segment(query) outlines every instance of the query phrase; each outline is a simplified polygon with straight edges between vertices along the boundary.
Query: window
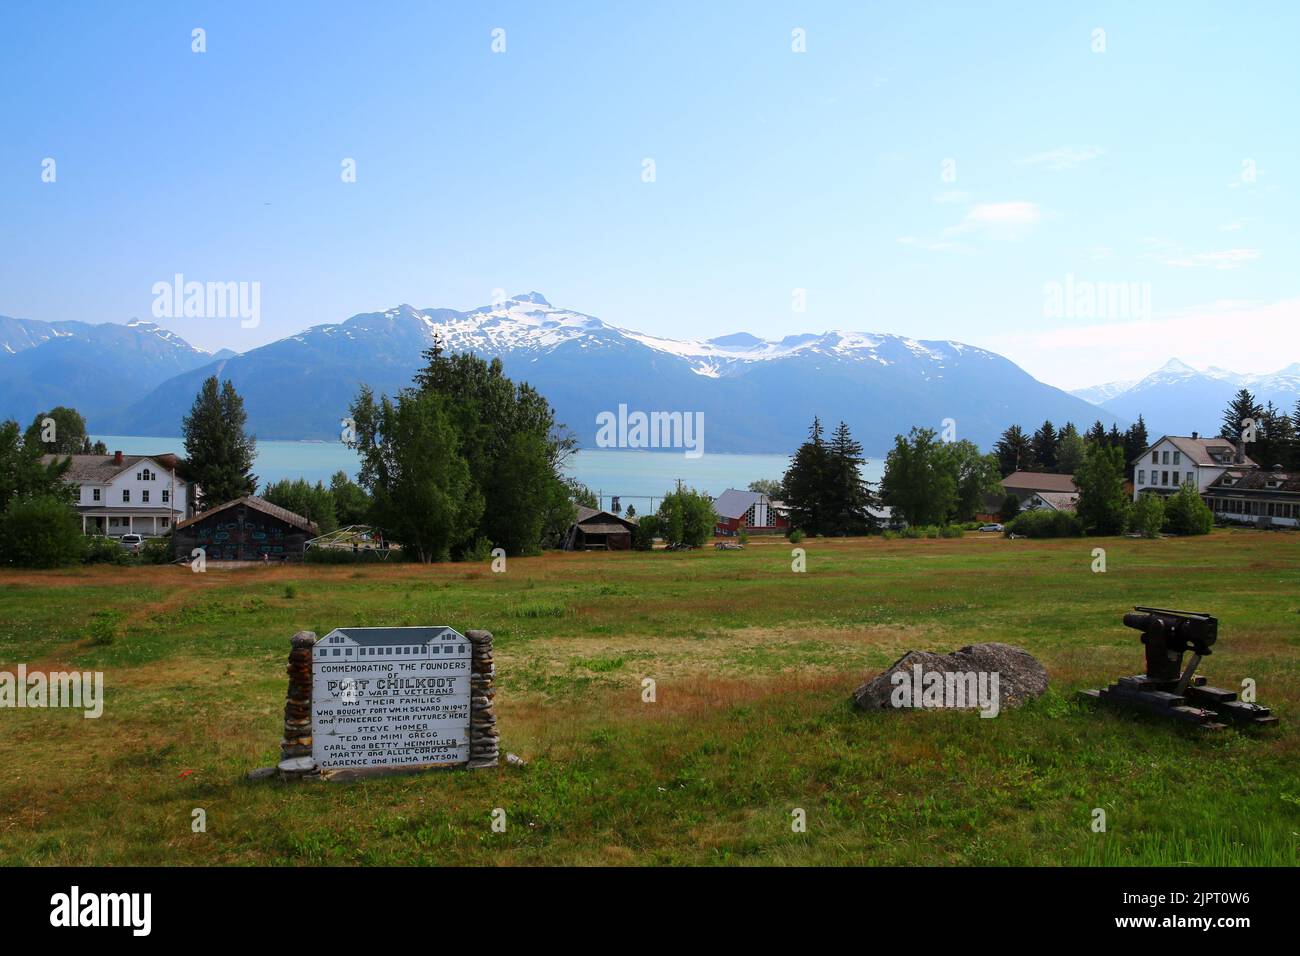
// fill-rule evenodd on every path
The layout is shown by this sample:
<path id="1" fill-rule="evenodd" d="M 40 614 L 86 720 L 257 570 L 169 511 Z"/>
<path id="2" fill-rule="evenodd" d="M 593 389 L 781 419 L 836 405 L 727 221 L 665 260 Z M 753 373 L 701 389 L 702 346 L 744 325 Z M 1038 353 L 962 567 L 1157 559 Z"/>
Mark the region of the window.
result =
<path id="1" fill-rule="evenodd" d="M 1159 451 L 1153 451 L 1151 458 L 1151 464 L 1159 464 Z"/>
<path id="2" fill-rule="evenodd" d="M 1138 483 L 1139 485 L 1147 483 L 1145 477 L 1146 473 L 1145 470 L 1138 470 Z"/>
<path id="3" fill-rule="evenodd" d="M 169 503 L 170 499 L 170 489 L 163 489 L 161 493 L 161 501 L 164 503 Z"/>
<path id="4" fill-rule="evenodd" d="M 1180 463 L 1180 451 L 1173 451 L 1173 459 L 1172 463 L 1176 465 Z"/>
<path id="5" fill-rule="evenodd" d="M 169 526 L 169 518 L 161 518 L 161 526 L 165 528 Z"/>
<path id="6" fill-rule="evenodd" d="M 130 489 L 123 489 L 122 494 L 122 500 L 125 504 L 130 502 Z"/>
<path id="7" fill-rule="evenodd" d="M 1161 485 L 1165 486 L 1169 485 L 1169 471 L 1161 471 Z"/>
<path id="8" fill-rule="evenodd" d="M 1170 463 L 1170 453 L 1167 449 L 1163 453 L 1162 464 L 1166 464 Z"/>
<path id="9" fill-rule="evenodd" d="M 148 503 L 150 493 L 148 489 L 142 490 L 142 503 Z"/>
<path id="10" fill-rule="evenodd" d="M 1186 472 L 1186 476 L 1185 479 L 1187 483 L 1192 483 L 1194 479 L 1193 478 L 1193 472 Z"/>
<path id="11" fill-rule="evenodd" d="M 99 502 L 101 499 L 101 489 L 97 488 L 92 490 L 92 497 L 95 502 Z"/>

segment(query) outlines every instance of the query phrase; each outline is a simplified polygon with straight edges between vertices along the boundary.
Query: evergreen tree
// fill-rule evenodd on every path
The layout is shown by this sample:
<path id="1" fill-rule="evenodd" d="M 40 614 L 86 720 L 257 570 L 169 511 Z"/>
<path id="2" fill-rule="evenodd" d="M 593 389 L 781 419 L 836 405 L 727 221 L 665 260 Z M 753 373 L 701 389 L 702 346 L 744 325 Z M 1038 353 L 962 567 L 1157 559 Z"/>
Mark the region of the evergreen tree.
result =
<path id="1" fill-rule="evenodd" d="M 869 485 L 861 476 L 861 468 L 865 461 L 862 455 L 862 446 L 852 438 L 847 425 L 842 420 L 833 435 L 829 447 L 826 497 L 828 533 L 839 535 L 863 534 L 875 527 L 875 520 L 868 509 L 874 503 Z"/>
<path id="2" fill-rule="evenodd" d="M 1130 503 L 1124 489 L 1124 472 L 1123 449 L 1105 444 L 1089 444 L 1082 467 L 1075 473 L 1075 481 L 1080 493 L 1076 514 L 1089 534 L 1104 535 L 1118 535 L 1125 531 Z"/>
<path id="3" fill-rule="evenodd" d="M 1023 431 L 1019 425 L 1013 425 L 1004 431 L 1003 435 L 995 445 L 994 451 L 998 459 L 1001 476 L 1005 477 L 1017 471 L 1032 470 L 1035 465 L 1031 439 Z"/>
<path id="4" fill-rule="evenodd" d="M 258 482 L 251 470 L 255 457 L 256 440 L 245 432 L 247 417 L 242 400 L 229 380 L 220 385 L 214 375 L 204 381 L 189 414 L 184 417 L 182 424 L 188 466 L 199 487 L 200 506 L 203 510 L 255 492 Z"/>
<path id="5" fill-rule="evenodd" d="M 1264 409 L 1258 404 L 1250 391 L 1243 387 L 1235 395 L 1224 412 L 1222 423 L 1222 436 L 1235 441 L 1243 436 L 1244 423 L 1248 421 L 1257 423 L 1262 416 Z"/>
<path id="6" fill-rule="evenodd" d="M 1126 464 L 1126 478 L 1131 481 L 1134 476 L 1135 463 L 1149 445 L 1149 439 L 1147 429 L 1141 413 L 1136 422 L 1127 429 L 1124 436 L 1124 452 Z"/>
<path id="7" fill-rule="evenodd" d="M 1289 416 L 1275 407 L 1271 401 L 1265 405 L 1258 421 L 1254 445 L 1250 449 L 1251 457 L 1263 468 L 1272 468 L 1277 465 L 1281 465 L 1285 468 L 1294 456 L 1295 431 Z"/>
<path id="8" fill-rule="evenodd" d="M 782 481 L 792 526 L 812 535 L 825 534 L 829 526 L 829 512 L 826 489 L 831 468 L 830 451 L 823 438 L 823 428 L 818 417 L 810 427 L 808 439 L 797 450 Z"/>
<path id="9" fill-rule="evenodd" d="M 1058 437 L 1051 421 L 1048 420 L 1035 432 L 1031 440 L 1032 455 L 1037 463 L 1036 467 L 1042 471 L 1053 472 L 1057 470 L 1057 449 Z"/>
<path id="10" fill-rule="evenodd" d="M 1087 431 L 1084 436 L 1086 444 L 1099 445 L 1104 445 L 1106 442 L 1106 431 L 1104 426 L 1100 420 L 1096 420 L 1093 424 Z"/>

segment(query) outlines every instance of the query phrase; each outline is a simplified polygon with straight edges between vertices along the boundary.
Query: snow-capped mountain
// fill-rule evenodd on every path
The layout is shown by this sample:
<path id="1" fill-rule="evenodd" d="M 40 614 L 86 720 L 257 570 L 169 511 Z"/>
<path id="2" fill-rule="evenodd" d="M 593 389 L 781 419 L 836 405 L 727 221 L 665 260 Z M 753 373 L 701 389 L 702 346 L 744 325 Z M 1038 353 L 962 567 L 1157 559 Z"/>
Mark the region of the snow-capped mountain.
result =
<path id="1" fill-rule="evenodd" d="M 37 414 L 59 404 L 75 407 L 85 413 L 105 414 L 135 401 L 169 378 L 212 361 L 213 356 L 153 322 L 133 320 L 125 324 L 93 324 L 79 321 L 45 322 L 0 316 L 0 416 L 14 418 L 25 425 Z"/>
<path id="2" fill-rule="evenodd" d="M 630 410 L 704 412 L 707 452 L 785 452 L 800 442 L 815 414 L 831 427 L 843 418 L 870 453 L 880 454 L 913 425 L 939 428 L 945 417 L 955 419 L 958 436 L 989 446 L 1008 424 L 1036 425 L 1047 419 L 1085 426 L 1100 417 L 1107 425 L 1115 419 L 1078 399 L 1037 381 L 1002 356 L 959 343 L 848 331 L 793 335 L 771 342 L 743 332 L 702 341 L 677 341 L 621 328 L 584 313 L 554 307 L 536 292 L 468 311 L 402 306 L 312 328 L 240 355 L 220 358 L 171 378 L 121 413 L 87 413 L 97 431 L 119 434 L 174 435 L 203 378 L 214 373 L 231 380 L 245 398 L 252 430 L 261 438 L 338 440 L 340 422 L 362 383 L 389 395 L 408 385 L 436 338 L 445 350 L 501 358 L 507 374 L 542 391 L 585 447 L 594 447 L 597 414 L 626 404 Z"/>
<path id="3" fill-rule="evenodd" d="M 1074 395 L 1110 411 L 1122 419 L 1133 420 L 1141 413 L 1152 433 L 1188 434 L 1192 431 L 1217 435 L 1221 425 L 1223 412 L 1236 391 L 1247 387 L 1261 405 L 1271 401 L 1283 411 L 1293 411 L 1300 398 L 1300 361 L 1269 374 L 1241 374 L 1215 367 L 1200 371 L 1173 357 L 1164 365 L 1144 378 L 1132 383 L 1117 382 L 1071 391 Z"/>

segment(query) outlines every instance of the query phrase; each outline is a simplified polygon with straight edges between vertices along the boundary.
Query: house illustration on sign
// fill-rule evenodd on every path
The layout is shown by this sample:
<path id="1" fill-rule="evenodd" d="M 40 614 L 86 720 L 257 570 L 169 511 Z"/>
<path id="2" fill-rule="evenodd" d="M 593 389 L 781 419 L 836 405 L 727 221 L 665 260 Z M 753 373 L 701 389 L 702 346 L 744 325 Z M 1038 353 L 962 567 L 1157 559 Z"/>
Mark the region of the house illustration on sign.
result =
<path id="1" fill-rule="evenodd" d="M 469 658 L 471 652 L 468 639 L 450 626 L 417 626 L 413 627 L 357 627 L 337 628 L 318 640 L 313 649 L 313 660 L 330 662 L 363 661 L 369 658 L 402 659 L 441 658 L 448 659 Z"/>

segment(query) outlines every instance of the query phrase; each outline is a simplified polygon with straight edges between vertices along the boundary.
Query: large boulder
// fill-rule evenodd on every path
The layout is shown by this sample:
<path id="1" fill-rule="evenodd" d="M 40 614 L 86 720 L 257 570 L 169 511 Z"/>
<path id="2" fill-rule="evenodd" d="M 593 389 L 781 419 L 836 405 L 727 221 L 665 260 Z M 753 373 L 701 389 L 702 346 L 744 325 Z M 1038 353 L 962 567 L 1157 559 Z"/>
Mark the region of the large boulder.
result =
<path id="1" fill-rule="evenodd" d="M 892 676 L 902 670 L 912 677 L 918 664 L 922 673 L 998 673 L 998 699 L 1000 707 L 1017 706 L 1044 693 L 1049 685 L 1046 669 L 1027 651 L 1007 644 L 994 642 L 969 645 L 949 654 L 938 654 L 926 651 L 909 651 L 884 671 L 859 687 L 853 694 L 854 707 L 865 710 L 895 709 L 892 699 L 897 684 Z M 967 709 L 979 706 L 974 700 L 964 704 Z"/>

